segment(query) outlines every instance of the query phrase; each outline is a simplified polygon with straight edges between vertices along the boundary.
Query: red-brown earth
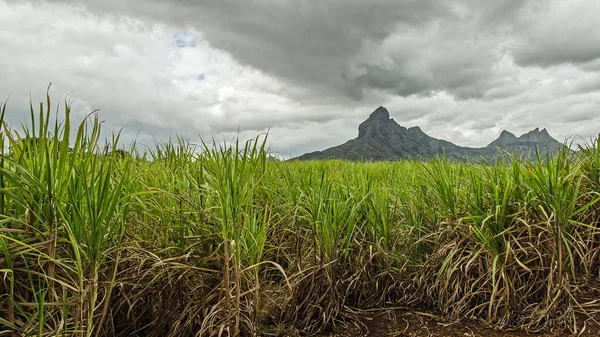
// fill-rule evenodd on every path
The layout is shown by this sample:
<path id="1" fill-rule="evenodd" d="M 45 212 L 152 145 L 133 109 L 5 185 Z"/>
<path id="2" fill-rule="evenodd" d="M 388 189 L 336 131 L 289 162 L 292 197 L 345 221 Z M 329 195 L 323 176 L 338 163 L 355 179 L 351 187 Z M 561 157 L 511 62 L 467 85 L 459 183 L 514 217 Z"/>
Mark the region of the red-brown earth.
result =
<path id="1" fill-rule="evenodd" d="M 590 337 L 595 336 L 600 336 L 600 324 L 591 320 L 587 321 L 583 330 L 576 333 L 569 331 L 558 331 L 530 332 L 522 330 L 496 330 L 487 326 L 481 322 L 448 322 L 433 315 L 400 310 L 387 312 L 383 314 L 376 314 L 363 317 L 357 325 L 340 328 L 335 332 L 321 335 L 325 337 L 343 337 L 376 336 L 420 337 L 533 337 L 578 336 Z"/>

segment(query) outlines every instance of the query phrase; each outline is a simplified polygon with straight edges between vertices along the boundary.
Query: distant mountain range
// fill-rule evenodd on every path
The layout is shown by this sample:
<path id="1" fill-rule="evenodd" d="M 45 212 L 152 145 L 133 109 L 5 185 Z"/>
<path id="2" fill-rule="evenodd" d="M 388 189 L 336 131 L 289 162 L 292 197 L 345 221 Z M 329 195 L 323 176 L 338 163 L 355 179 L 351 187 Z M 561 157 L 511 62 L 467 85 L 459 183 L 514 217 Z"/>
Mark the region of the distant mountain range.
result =
<path id="1" fill-rule="evenodd" d="M 363 122 L 359 125 L 357 138 L 350 140 L 343 144 L 320 151 L 308 153 L 296 158 L 300 160 L 325 159 L 340 159 L 357 161 L 362 160 L 370 160 L 377 161 L 386 160 L 391 161 L 405 159 L 428 159 L 445 154 L 448 159 L 463 160 L 469 158 L 473 161 L 483 157 L 489 161 L 498 156 L 500 150 L 531 158 L 535 157 L 536 147 L 542 155 L 557 152 L 564 145 L 552 138 L 546 130 L 537 128 L 518 137 L 507 131 L 503 131 L 498 138 L 485 147 L 481 148 L 462 147 L 447 141 L 431 137 L 423 132 L 419 127 L 404 128 L 390 118 L 387 108 L 379 107 Z"/>

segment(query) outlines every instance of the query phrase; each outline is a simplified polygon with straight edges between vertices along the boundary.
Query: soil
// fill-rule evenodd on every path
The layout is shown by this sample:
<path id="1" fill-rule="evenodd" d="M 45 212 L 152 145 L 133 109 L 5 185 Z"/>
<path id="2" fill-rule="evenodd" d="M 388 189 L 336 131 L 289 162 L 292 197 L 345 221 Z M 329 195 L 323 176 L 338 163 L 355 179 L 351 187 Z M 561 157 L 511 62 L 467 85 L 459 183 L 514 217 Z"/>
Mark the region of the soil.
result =
<path id="1" fill-rule="evenodd" d="M 343 337 L 376 336 L 419 337 L 513 337 L 544 337 L 567 336 L 583 336 L 587 337 L 596 336 L 600 336 L 600 325 L 593 322 L 587 323 L 583 332 L 578 332 L 576 335 L 569 331 L 545 332 L 528 332 L 523 330 L 509 331 L 505 330 L 501 331 L 490 328 L 479 322 L 469 322 L 449 323 L 433 315 L 403 311 L 395 311 L 363 318 L 358 326 L 343 328 L 336 332 L 322 335 L 322 337 Z"/>

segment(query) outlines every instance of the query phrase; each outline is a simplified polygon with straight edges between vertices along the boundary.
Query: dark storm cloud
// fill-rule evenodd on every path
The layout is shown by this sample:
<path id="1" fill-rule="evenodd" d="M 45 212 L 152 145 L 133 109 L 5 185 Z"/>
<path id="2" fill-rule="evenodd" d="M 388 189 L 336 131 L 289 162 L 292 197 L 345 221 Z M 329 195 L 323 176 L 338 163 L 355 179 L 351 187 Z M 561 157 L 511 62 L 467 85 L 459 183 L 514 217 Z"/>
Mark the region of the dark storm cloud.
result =
<path id="1" fill-rule="evenodd" d="M 489 4 L 473 0 L 450 1 L 422 0 L 380 0 L 290 1 L 272 0 L 258 1 L 236 0 L 210 1 L 173 1 L 139 0 L 126 2 L 113 0 L 101 1 L 83 0 L 76 3 L 83 3 L 93 9 L 147 18 L 199 29 L 212 46 L 228 52 L 242 64 L 251 66 L 278 78 L 310 89 L 310 95 L 317 93 L 342 99 L 361 100 L 370 89 L 383 90 L 393 95 L 407 96 L 445 90 L 451 92 L 461 99 L 477 98 L 483 95 L 496 75 L 493 66 L 501 55 L 498 50 L 508 25 L 528 2 L 521 0 L 500 1 Z"/>
<path id="2" fill-rule="evenodd" d="M 420 126 L 426 133 L 464 145 L 484 146 L 506 128 L 518 135 L 536 127 L 546 127 L 560 140 L 574 132 L 586 136 L 597 134 L 598 117 L 593 117 L 600 100 L 600 34 L 596 16 L 600 11 L 600 0 L 514 0 L 492 1 L 470 0 L 333 0 L 327 1 L 297 0 L 0 0 L 0 44 L 12 52 L 0 56 L 0 92 L 22 94 L 26 108 L 28 88 L 45 88 L 51 80 L 58 95 L 74 91 L 86 108 L 101 108 L 103 118 L 117 126 L 128 125 L 129 133 L 147 141 L 156 137 L 164 139 L 179 133 L 187 137 L 240 134 L 250 137 L 269 128 L 277 150 L 297 155 L 341 143 L 356 136 L 356 127 L 376 106 L 384 105 L 402 126 Z"/>
<path id="3" fill-rule="evenodd" d="M 597 17 L 600 12 L 600 1 L 578 0 L 566 1 L 552 0 L 550 1 L 539 1 L 526 12 L 517 28 L 520 34 L 514 54 L 514 58 L 517 64 L 524 66 L 533 66 L 548 67 L 563 64 L 571 64 L 579 66 L 584 66 L 589 63 L 600 59 L 600 26 L 597 22 Z"/>

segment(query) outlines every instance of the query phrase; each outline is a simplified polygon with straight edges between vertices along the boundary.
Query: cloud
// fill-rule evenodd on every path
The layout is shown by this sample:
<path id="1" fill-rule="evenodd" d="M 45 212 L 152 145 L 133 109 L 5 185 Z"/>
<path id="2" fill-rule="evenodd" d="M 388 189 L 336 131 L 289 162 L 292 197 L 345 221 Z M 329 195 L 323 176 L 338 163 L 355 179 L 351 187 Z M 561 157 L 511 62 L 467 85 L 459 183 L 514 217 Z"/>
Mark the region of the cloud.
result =
<path id="1" fill-rule="evenodd" d="M 324 2 L 304 1 L 258 1 L 227 0 L 210 2 L 138 0 L 125 2 L 115 0 L 97 1 L 76 1 L 103 13 L 119 13 L 200 30 L 213 47 L 229 52 L 239 63 L 251 66 L 277 78 L 311 89 L 300 94 L 334 96 L 341 100 L 361 100 L 372 89 L 381 89 L 395 95 L 406 96 L 444 90 L 449 91 L 464 99 L 481 96 L 489 87 L 494 73 L 493 66 L 501 56 L 501 49 L 505 44 L 500 35 L 509 29 L 502 20 L 512 21 L 513 17 L 528 1 L 506 1 L 490 6 L 471 0 L 444 2 L 429 0 L 380 0 L 372 2 L 357 0 L 337 0 Z"/>
<path id="2" fill-rule="evenodd" d="M 554 0 L 547 2 L 539 2 L 527 9 L 527 14 L 523 16 L 518 28 L 522 35 L 516 44 L 514 55 L 516 61 L 519 65 L 547 67 L 563 64 L 583 65 L 600 59 L 600 27 L 597 23 L 597 15 L 600 11 L 600 5 L 599 1 L 581 0 L 566 1 Z"/>
<path id="3" fill-rule="evenodd" d="M 43 97 L 47 84 L 51 81 L 53 98 L 75 97 L 76 116 L 82 117 L 97 107 L 106 125 L 118 129 L 125 124 L 128 139 L 167 139 L 179 134 L 193 141 L 200 137 L 249 137 L 269 130 L 272 149 L 295 155 L 341 143 L 356 136 L 356 128 L 378 105 L 385 105 L 397 122 L 405 126 L 420 126 L 426 133 L 464 145 L 485 146 L 505 128 L 519 134 L 536 127 L 545 127 L 560 140 L 576 132 L 587 137 L 598 133 L 593 113 L 600 99 L 600 33 L 594 14 L 600 11 L 596 0 L 514 0 L 486 3 L 476 0 L 405 0 L 257 1 L 235 0 L 207 1 L 175 0 L 79 0 L 0 0 L 0 45 L 11 52 L 0 57 L 0 97 L 12 94 L 8 109 L 14 122 L 25 120 L 30 90 L 35 101 Z"/>
<path id="4" fill-rule="evenodd" d="M 0 19 L 3 23 L 0 38 L 4 49 L 12 51 L 0 59 L 1 92 L 11 96 L 8 106 L 10 111 L 28 111 L 30 92 L 34 101 L 43 99 L 44 89 L 52 82 L 51 95 L 59 101 L 69 94 L 77 108 L 74 118 L 82 118 L 94 109 L 100 109 L 99 117 L 118 129 L 124 125 L 142 133 L 163 138 L 179 133 L 190 137 L 248 130 L 263 130 L 283 121 L 308 118 L 288 109 L 295 103 L 279 94 L 281 83 L 253 68 L 240 65 L 225 52 L 213 48 L 203 38 L 200 32 L 189 30 L 182 33 L 180 28 L 157 23 L 145 23 L 137 19 L 115 15 L 98 15 L 79 7 L 62 4 L 20 2 L 15 4 L 0 2 Z M 27 119 L 27 114 L 21 113 L 17 122 Z"/>

